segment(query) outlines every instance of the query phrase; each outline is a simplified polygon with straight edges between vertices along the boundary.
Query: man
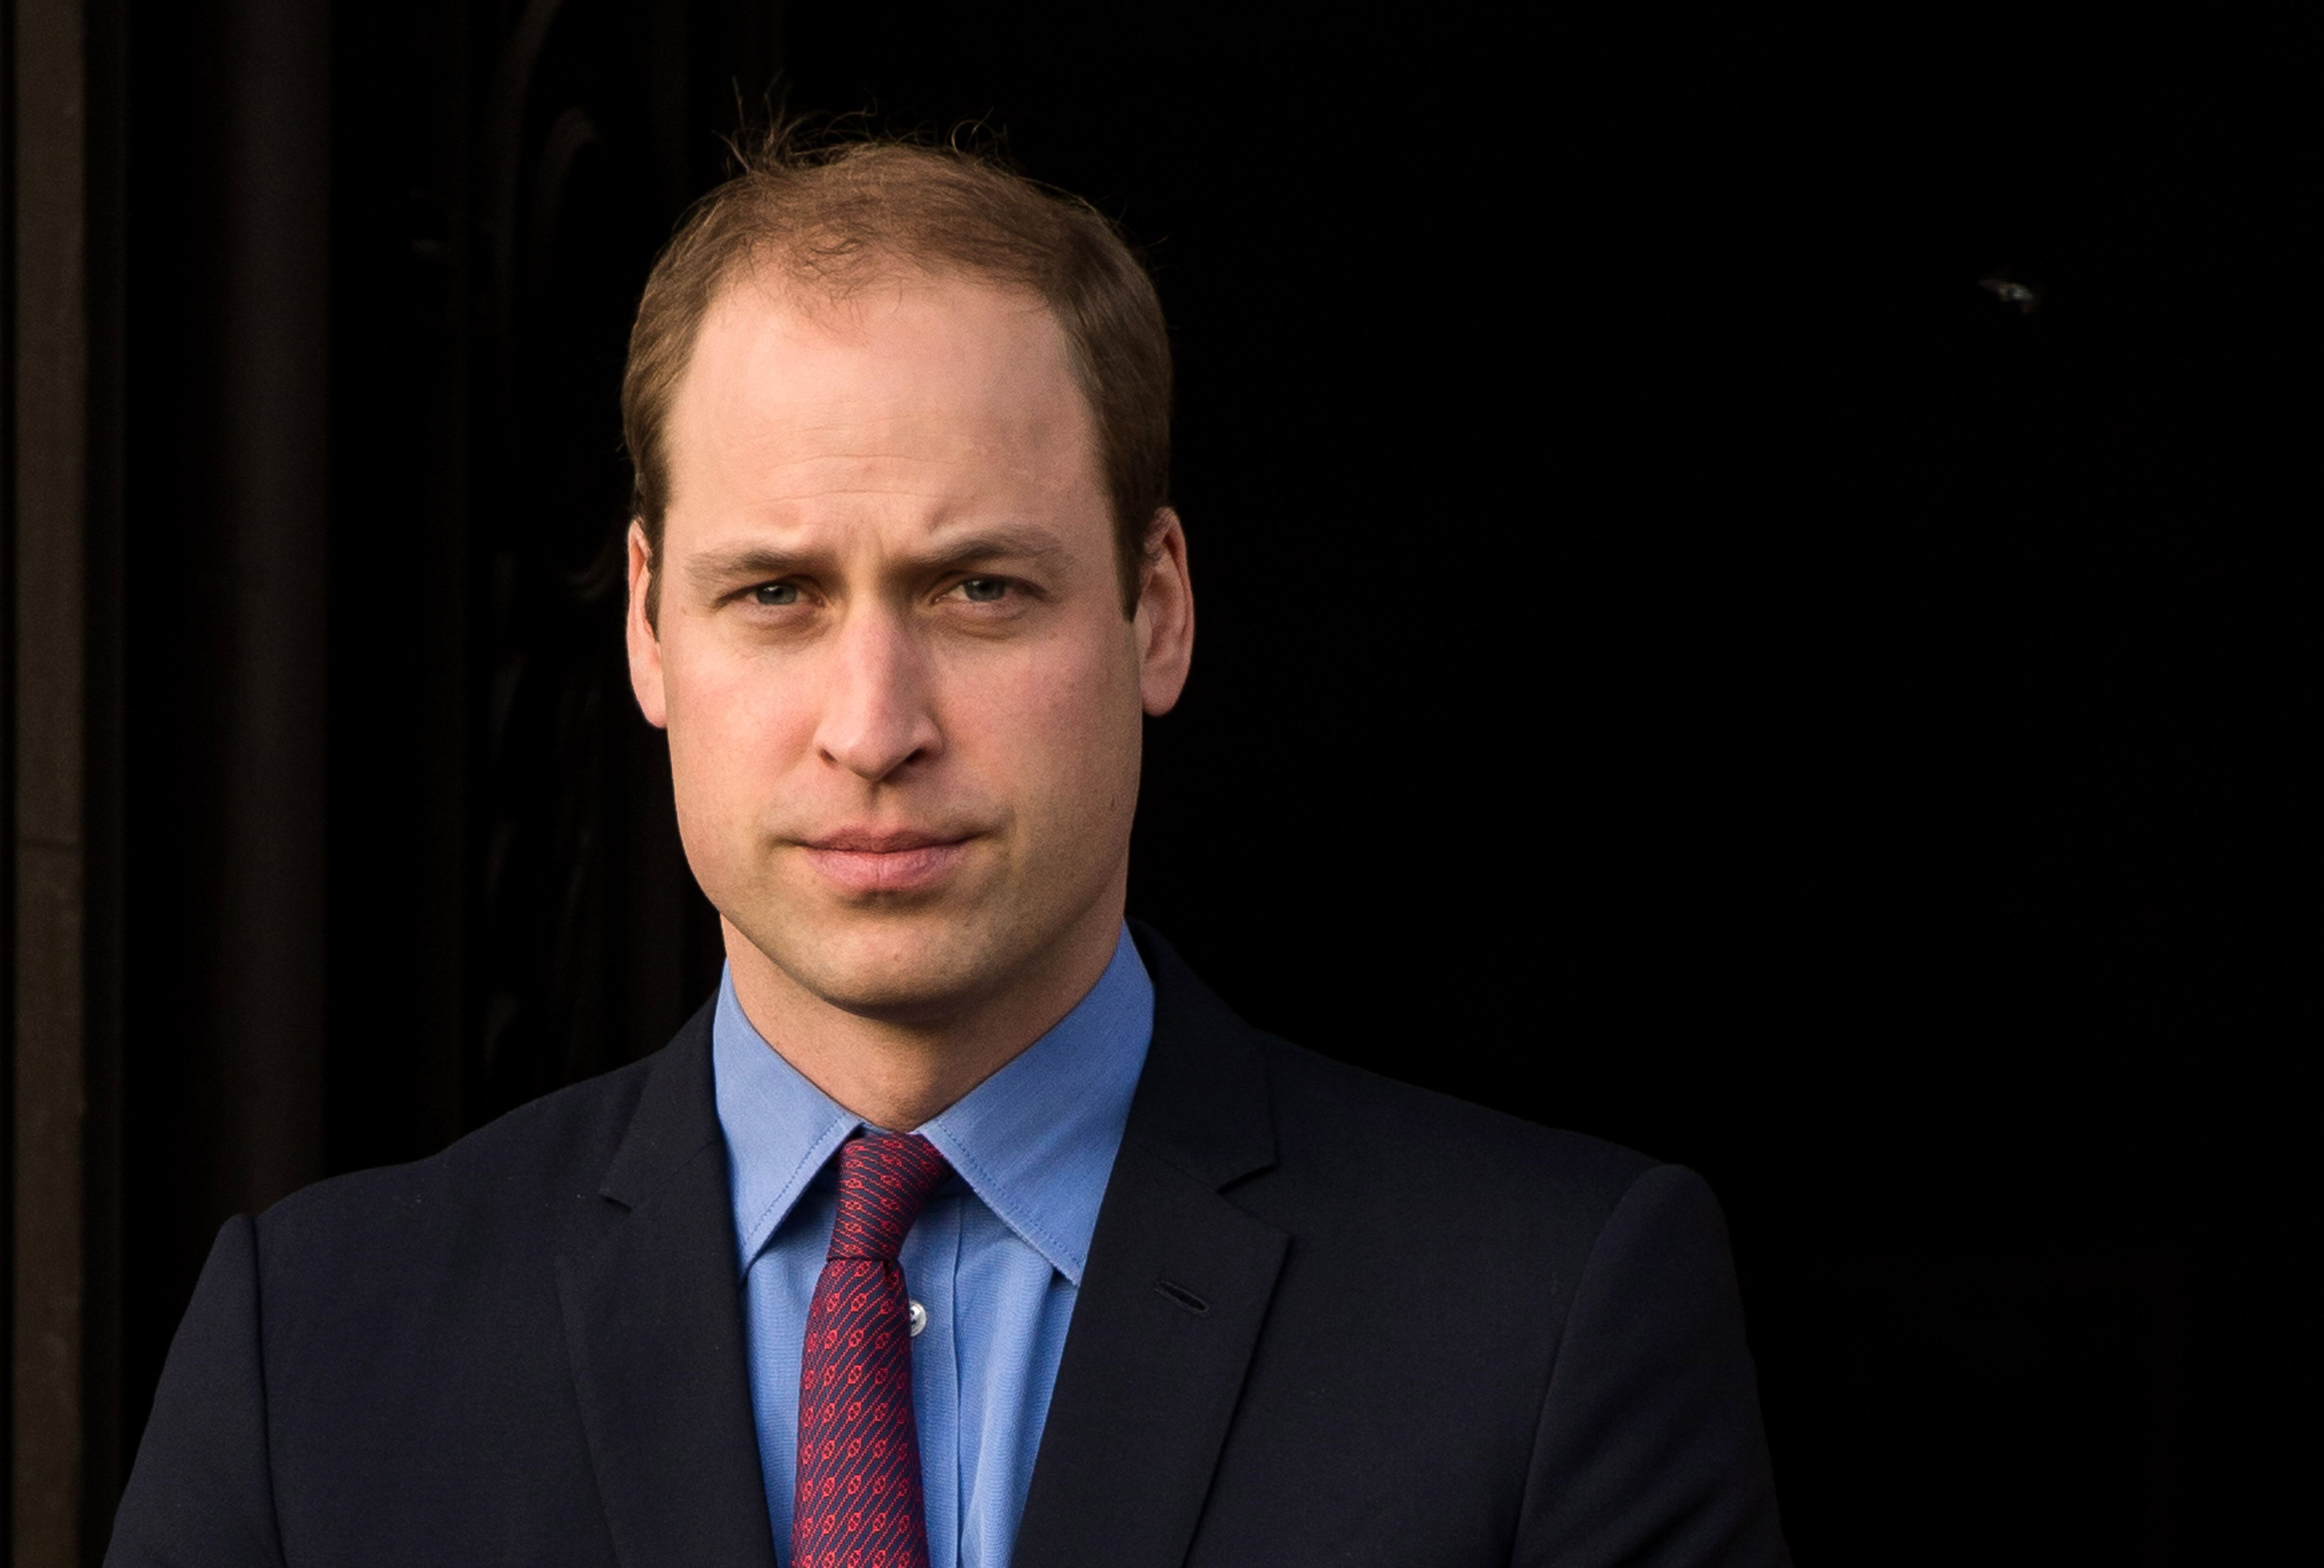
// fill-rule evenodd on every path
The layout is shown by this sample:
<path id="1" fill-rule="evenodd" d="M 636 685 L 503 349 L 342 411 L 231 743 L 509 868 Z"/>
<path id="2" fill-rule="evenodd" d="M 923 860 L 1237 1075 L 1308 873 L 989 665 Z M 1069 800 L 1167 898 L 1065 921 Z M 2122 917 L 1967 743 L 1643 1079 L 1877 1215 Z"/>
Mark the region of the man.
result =
<path id="1" fill-rule="evenodd" d="M 696 213 L 655 268 L 634 330 L 623 401 L 638 485 L 626 634 L 637 700 L 667 732 L 688 862 L 723 918 L 729 963 L 718 996 L 656 1057 L 526 1107 L 426 1162 L 327 1182 L 224 1231 L 172 1350 L 108 1560 L 138 1563 L 788 1564 L 795 1568 L 1198 1564 L 1770 1563 L 1784 1561 L 1740 1314 L 1716 1204 L 1687 1171 L 1368 1076 L 1250 1030 L 1123 909 L 1143 716 L 1170 710 L 1187 676 L 1194 624 L 1185 532 L 1167 503 L 1169 354 L 1151 284 L 1097 216 L 972 157 L 870 143 L 804 155 L 771 147 Z"/>

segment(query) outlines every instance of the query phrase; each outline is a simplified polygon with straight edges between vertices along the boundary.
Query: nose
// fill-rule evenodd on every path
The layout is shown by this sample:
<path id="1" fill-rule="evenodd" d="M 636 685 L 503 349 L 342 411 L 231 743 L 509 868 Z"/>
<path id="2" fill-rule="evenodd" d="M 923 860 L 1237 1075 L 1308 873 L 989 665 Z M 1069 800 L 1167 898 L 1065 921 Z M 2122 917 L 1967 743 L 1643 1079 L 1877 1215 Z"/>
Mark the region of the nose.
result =
<path id="1" fill-rule="evenodd" d="M 884 608 L 866 605 L 849 614 L 839 631 L 835 662 L 816 736 L 817 749 L 827 761 L 872 784 L 887 779 L 909 764 L 932 758 L 942 747 L 942 735 L 930 704 L 926 668 L 919 650 L 899 618 Z"/>

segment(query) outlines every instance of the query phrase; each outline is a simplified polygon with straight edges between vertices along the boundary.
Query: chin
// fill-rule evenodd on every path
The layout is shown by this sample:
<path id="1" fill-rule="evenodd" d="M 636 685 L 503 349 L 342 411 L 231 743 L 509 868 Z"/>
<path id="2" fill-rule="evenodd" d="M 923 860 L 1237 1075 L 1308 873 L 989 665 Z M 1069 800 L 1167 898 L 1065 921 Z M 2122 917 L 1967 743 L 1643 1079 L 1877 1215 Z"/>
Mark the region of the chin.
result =
<path id="1" fill-rule="evenodd" d="M 1003 985 L 1015 967 L 1010 945 L 984 923 L 930 911 L 866 918 L 859 915 L 827 923 L 807 920 L 774 921 L 786 938 L 753 944 L 804 989 L 829 1005 L 865 1017 L 898 1023 L 943 1018 Z"/>

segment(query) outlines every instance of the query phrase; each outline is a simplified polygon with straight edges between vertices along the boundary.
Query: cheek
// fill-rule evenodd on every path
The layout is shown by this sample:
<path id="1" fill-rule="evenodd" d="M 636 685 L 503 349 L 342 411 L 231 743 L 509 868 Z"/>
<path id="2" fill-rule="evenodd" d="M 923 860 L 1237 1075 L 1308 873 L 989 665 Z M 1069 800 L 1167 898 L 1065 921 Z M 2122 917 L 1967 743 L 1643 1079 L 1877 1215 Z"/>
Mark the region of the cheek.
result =
<path id="1" fill-rule="evenodd" d="M 1125 807 L 1123 779 L 1134 789 L 1141 714 L 1135 660 L 1126 636 L 1108 629 L 1006 650 L 1005 657 L 950 671 L 947 740 L 973 772 L 1003 779 L 1019 810 L 1052 819 L 1108 816 Z"/>
<path id="2" fill-rule="evenodd" d="M 752 660 L 715 649 L 683 647 L 664 652 L 672 771 L 681 815 L 724 816 L 736 810 L 753 815 L 763 806 L 767 779 L 784 770 L 786 761 L 812 741 L 816 719 L 812 705 L 800 699 L 812 684 L 792 670 L 779 678 Z"/>

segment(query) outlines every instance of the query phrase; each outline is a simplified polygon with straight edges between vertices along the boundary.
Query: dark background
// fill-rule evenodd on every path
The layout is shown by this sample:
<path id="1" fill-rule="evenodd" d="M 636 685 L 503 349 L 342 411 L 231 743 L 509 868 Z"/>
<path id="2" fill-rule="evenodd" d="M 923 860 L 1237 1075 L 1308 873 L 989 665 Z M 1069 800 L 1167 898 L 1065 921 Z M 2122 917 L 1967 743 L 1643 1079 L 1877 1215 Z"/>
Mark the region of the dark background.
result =
<path id="1" fill-rule="evenodd" d="M 657 244 L 724 166 L 719 136 L 770 101 L 937 134 L 975 119 L 1035 175 L 1092 198 L 1147 248 L 1175 329 L 1181 376 L 1176 485 L 1200 590 L 1201 651 L 1183 708 L 1153 726 L 1131 899 L 1253 1021 L 1352 1062 L 1698 1167 L 1729 1205 L 1791 1537 L 1803 1562 L 2231 1562 L 2306 1475 L 2260 1432 L 2312 1354 L 2290 1293 L 2313 1239 L 2289 964 L 2311 943 L 2292 674 L 2314 659 L 2298 569 L 2317 512 L 2292 465 L 2313 444 L 2292 234 L 2316 171 L 2296 159 L 2291 50 L 2222 23 L 1953 10 L 1857 22 L 1192 5 L 1135 14 L 1075 6 L 408 0 L 391 5 L 130 2 L 117 15 L 120 427 L 115 797 L 109 1077 L 99 1088 L 94 1279 L 118 1314 L 91 1343 L 98 1514 L 133 1448 L 168 1337 L 218 1221 L 318 1175 L 424 1154 L 524 1099 L 657 1047 L 715 979 L 717 932 L 678 859 L 661 748 L 628 698 L 611 554 L 625 491 L 614 396 L 629 309 Z M 2039 292 L 2029 314 L 1979 282 L 2004 275 Z"/>

